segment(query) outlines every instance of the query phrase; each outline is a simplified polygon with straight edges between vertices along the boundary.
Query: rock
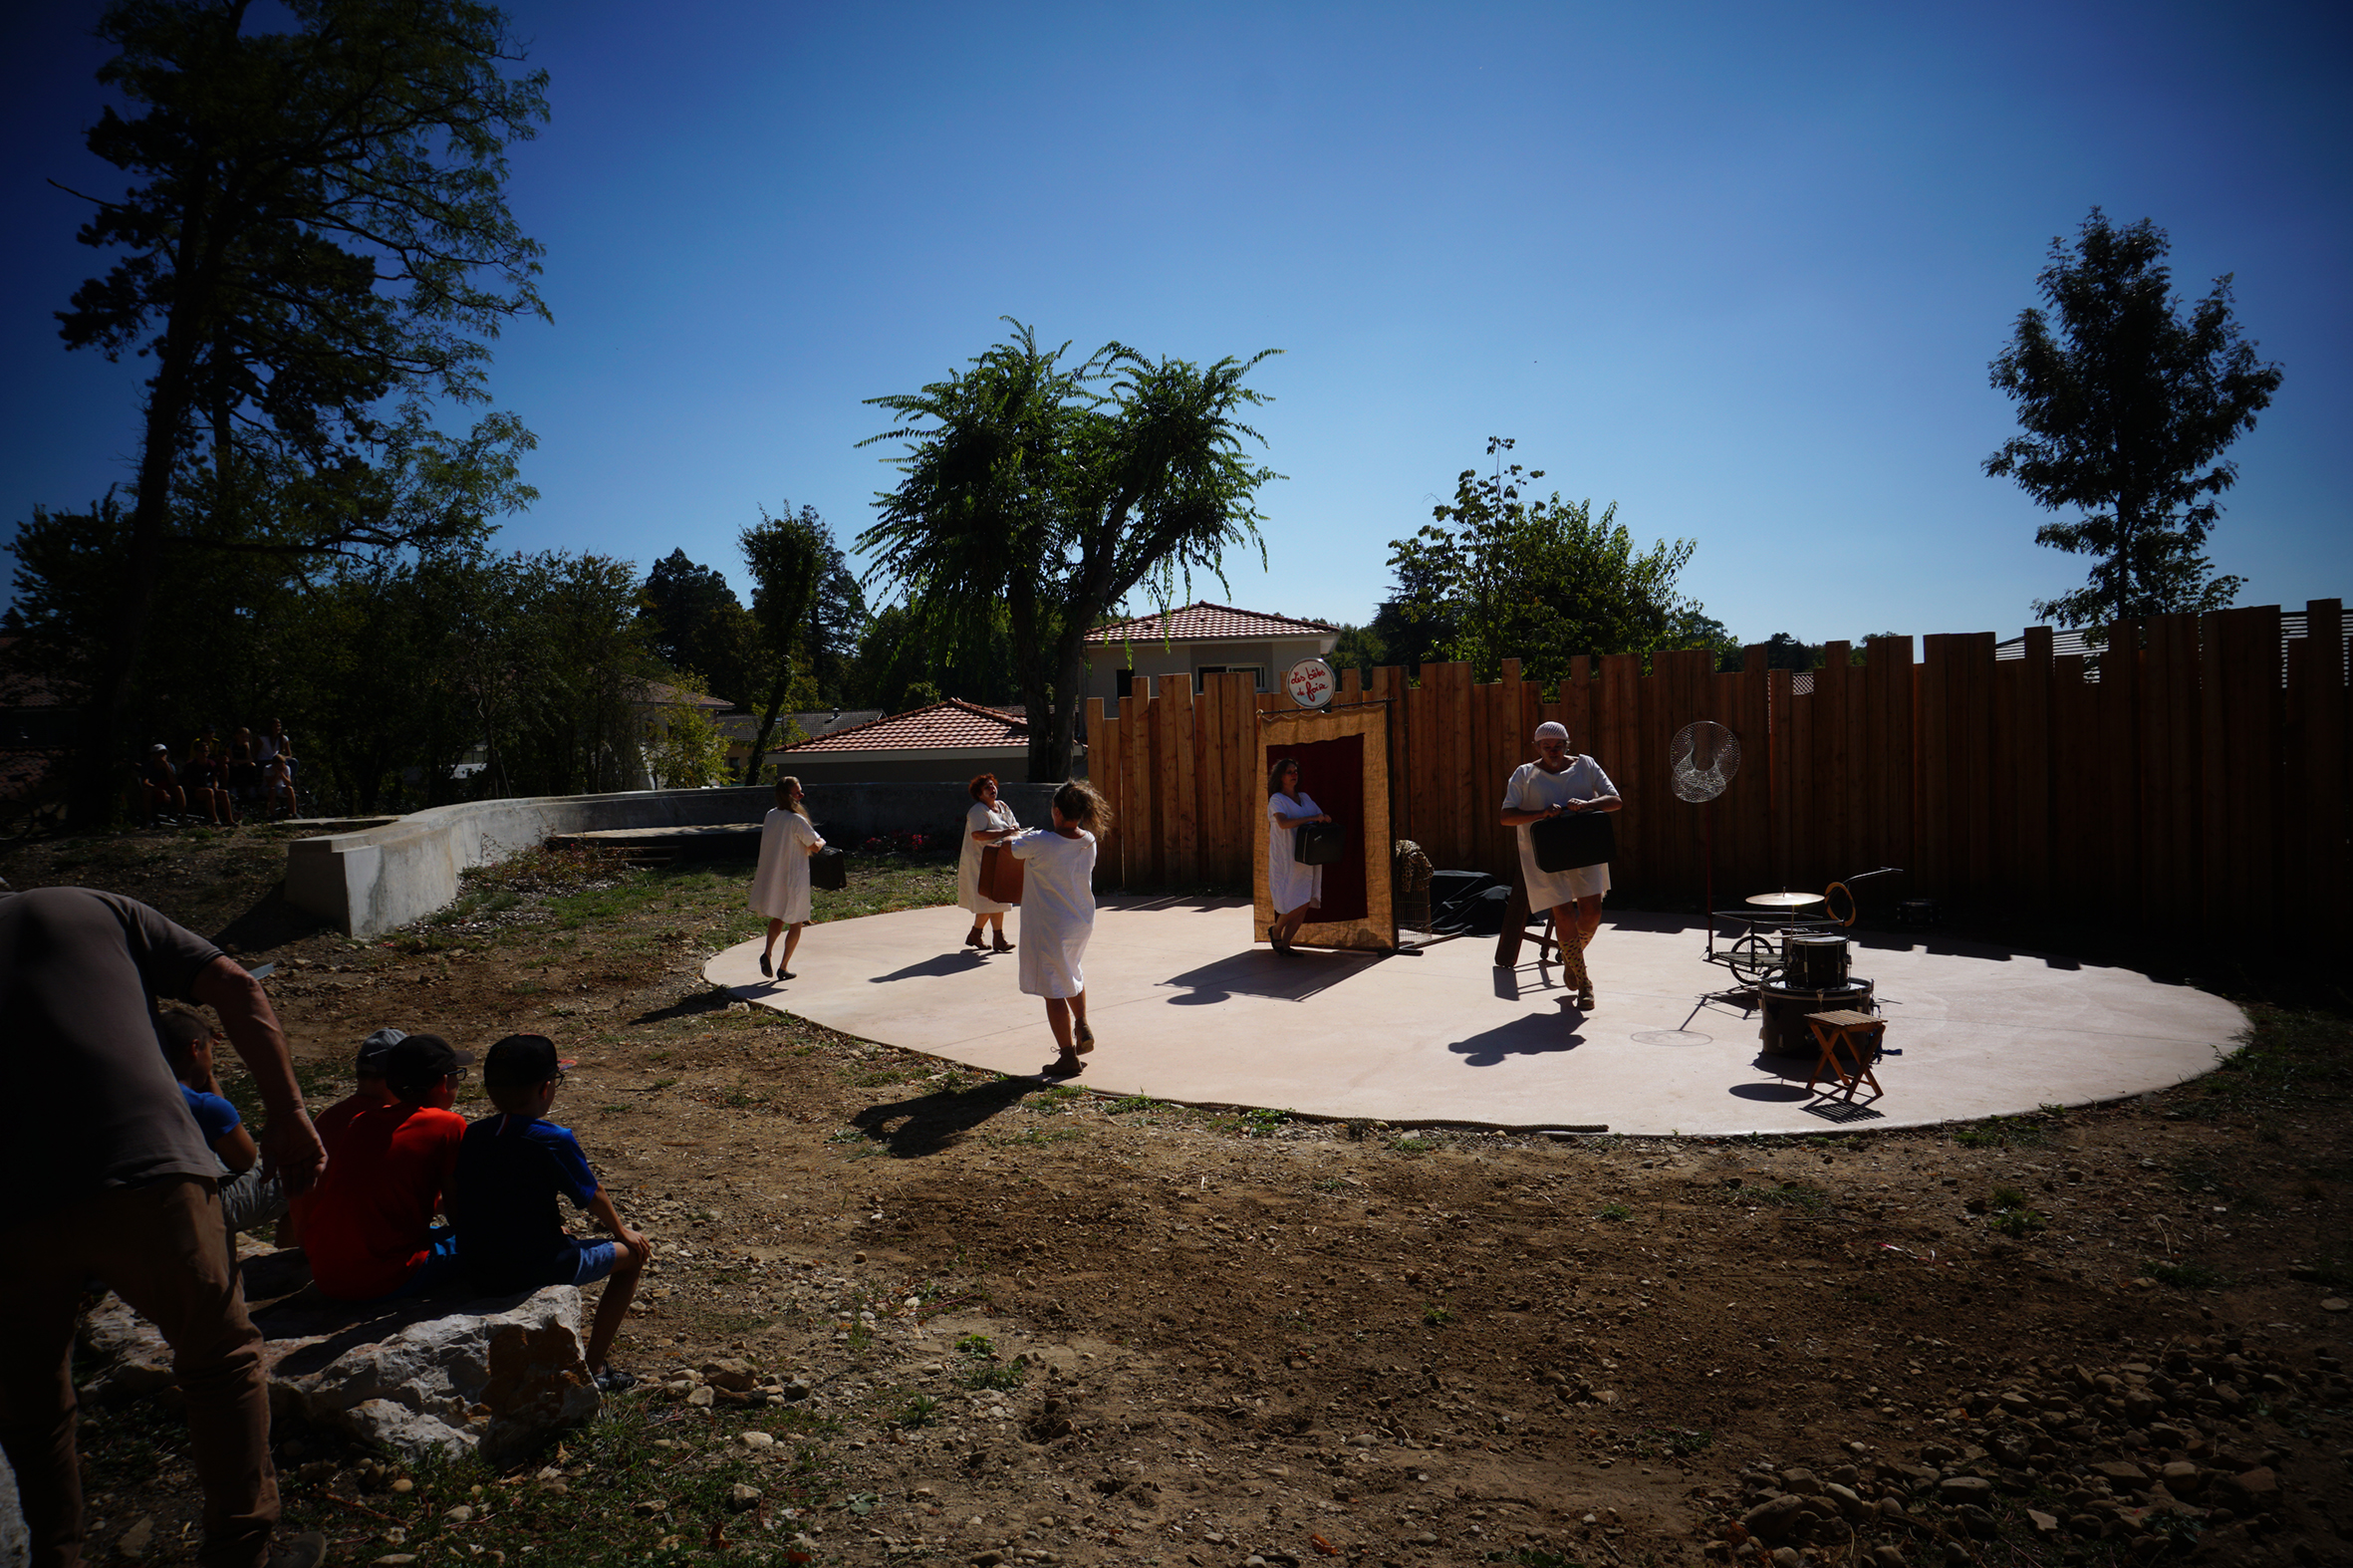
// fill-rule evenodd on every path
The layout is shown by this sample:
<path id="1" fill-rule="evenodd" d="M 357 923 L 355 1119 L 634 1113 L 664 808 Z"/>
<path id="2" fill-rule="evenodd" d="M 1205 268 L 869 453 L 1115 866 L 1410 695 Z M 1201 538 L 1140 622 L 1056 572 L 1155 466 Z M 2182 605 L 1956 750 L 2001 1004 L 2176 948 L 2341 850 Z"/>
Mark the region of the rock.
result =
<path id="1" fill-rule="evenodd" d="M 1741 1517 L 1740 1522 L 1753 1536 L 1769 1545 L 1779 1542 L 1794 1528 L 1799 1514 L 1805 1507 L 1805 1499 L 1793 1494 L 1786 1494 L 1764 1501 L 1749 1509 Z"/>
<path id="2" fill-rule="evenodd" d="M 2128 1486 L 2137 1490 L 2147 1485 L 2149 1478 L 2146 1472 L 2138 1465 L 2129 1461 L 2116 1460 L 2098 1462 L 2088 1467 L 2091 1473 L 2104 1477 L 2115 1485 Z"/>
<path id="3" fill-rule="evenodd" d="M 1845 1518 L 1853 1521 L 1866 1517 L 1872 1511 L 1856 1492 L 1846 1485 L 1832 1481 L 1824 1483 L 1824 1491 Z"/>
<path id="4" fill-rule="evenodd" d="M 716 1395 L 715 1390 L 707 1384 L 690 1389 L 685 1396 L 685 1403 L 691 1408 L 706 1409 L 715 1405 Z"/>
<path id="5" fill-rule="evenodd" d="M 1784 1488 L 1789 1492 L 1808 1495 L 1819 1494 L 1822 1489 L 1822 1483 L 1811 1469 L 1799 1467 L 1782 1472 L 1781 1481 Z"/>
<path id="6" fill-rule="evenodd" d="M 1780 1547 L 1771 1552 L 1771 1560 L 1775 1568 L 1802 1568 L 1804 1559 L 1796 1549 L 1789 1547 Z"/>
<path id="7" fill-rule="evenodd" d="M 2164 1466 L 2160 1479 L 2168 1491 L 2177 1496 L 2186 1497 L 2196 1494 L 2206 1484 L 2207 1474 L 2202 1467 L 2190 1461 L 2173 1461 Z"/>
<path id="8" fill-rule="evenodd" d="M 737 1440 L 745 1447 L 756 1451 L 773 1447 L 775 1440 L 773 1436 L 765 1432 L 755 1431 L 748 1431 L 738 1435 Z"/>
<path id="9" fill-rule="evenodd" d="M 1980 1505 L 1990 1500 L 1992 1493 L 1991 1483 L 1981 1477 L 1965 1475 L 1946 1477 L 1939 1484 L 1939 1499 L 1945 1503 L 1957 1505 Z"/>
<path id="10" fill-rule="evenodd" d="M 141 1516 L 129 1527 L 118 1540 L 116 1549 L 122 1554 L 129 1557 L 143 1557 L 153 1545 L 154 1522 L 151 1516 Z"/>
<path id="11" fill-rule="evenodd" d="M 272 1422 L 336 1427 L 364 1442 L 415 1456 L 433 1448 L 452 1454 L 478 1449 L 495 1464 L 511 1463 L 554 1433 L 593 1420 L 602 1402 L 581 1355 L 581 1298 L 575 1286 L 555 1286 L 528 1294 L 456 1303 L 433 1299 L 386 1308 L 325 1303 L 308 1291 L 252 1315 L 264 1333 Z M 100 1368 L 85 1395 L 100 1400 L 155 1393 L 174 1384 L 168 1350 L 157 1331 L 111 1295 L 81 1325 L 82 1348 Z"/>
<path id="12" fill-rule="evenodd" d="M 756 1381 L 756 1373 L 749 1363 L 739 1358 L 725 1358 L 720 1360 L 704 1364 L 699 1370 L 707 1383 L 721 1390 L 740 1393 L 750 1390 Z"/>
<path id="13" fill-rule="evenodd" d="M 2056 1516 L 2029 1507 L 2026 1511 L 2030 1523 L 2038 1535 L 2048 1536 L 2057 1533 L 2062 1523 Z"/>
<path id="14" fill-rule="evenodd" d="M 2328 1297 L 2321 1302 L 2321 1309 L 2326 1312 L 2339 1313 L 2347 1311 L 2353 1304 L 2340 1297 Z"/>
<path id="15" fill-rule="evenodd" d="M 12 1466 L 4 1454 L 0 1454 L 0 1568 L 22 1568 L 29 1562 L 31 1546 L 29 1532 L 24 1516 Z"/>
<path id="16" fill-rule="evenodd" d="M 756 1508 L 762 1499 L 761 1490 L 748 1484 L 738 1482 L 730 1487 L 726 1504 L 731 1511 L 741 1512 Z"/>
<path id="17" fill-rule="evenodd" d="M 1969 1533 L 1982 1539 L 1990 1539 L 1998 1534 L 1998 1523 L 1989 1511 L 1973 1504 L 1964 1503 L 1956 1507 L 1956 1514 Z"/>
<path id="18" fill-rule="evenodd" d="M 2275 1506 L 2278 1501 L 2278 1482 L 2274 1471 L 2267 1466 L 2260 1466 L 2228 1478 L 2223 1487 L 2234 1505 L 2258 1510 Z"/>
<path id="19" fill-rule="evenodd" d="M 389 1490 L 396 1494 L 404 1494 L 412 1492 L 414 1488 L 414 1482 L 412 1478 L 407 1476 L 400 1476 L 393 1479 L 390 1484 Z"/>
<path id="20" fill-rule="evenodd" d="M 668 1504 L 662 1499 L 646 1498 L 633 1504 L 631 1513 L 640 1518 L 654 1518 L 665 1512 Z"/>
<path id="21" fill-rule="evenodd" d="M 1900 1549 L 1893 1545 L 1884 1544 L 1871 1549 L 1871 1559 L 1878 1568 L 1908 1568 Z"/>

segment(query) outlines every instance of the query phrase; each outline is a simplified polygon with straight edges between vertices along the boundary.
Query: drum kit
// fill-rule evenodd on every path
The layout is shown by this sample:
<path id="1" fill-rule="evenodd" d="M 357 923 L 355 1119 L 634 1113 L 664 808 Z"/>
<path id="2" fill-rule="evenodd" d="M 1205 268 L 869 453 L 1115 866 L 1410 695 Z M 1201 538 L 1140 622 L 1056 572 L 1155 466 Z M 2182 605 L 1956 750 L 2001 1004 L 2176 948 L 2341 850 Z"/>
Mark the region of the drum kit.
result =
<path id="1" fill-rule="evenodd" d="M 1707 961 L 1724 963 L 1743 984 L 1720 997 L 1761 1010 L 1763 1047 L 1768 1052 L 1798 1053 L 1807 1050 L 1805 1016 L 1846 1007 L 1871 1010 L 1875 988 L 1871 980 L 1855 978 L 1851 971 L 1851 944 L 1846 932 L 1860 916 L 1859 903 L 1850 885 L 1872 878 L 1901 875 L 1897 868 L 1883 868 L 1833 883 L 1822 894 L 1786 890 L 1750 896 L 1741 910 L 1712 912 Z M 1741 933 L 1719 949 L 1714 940 L 1716 919 L 1733 924 Z"/>

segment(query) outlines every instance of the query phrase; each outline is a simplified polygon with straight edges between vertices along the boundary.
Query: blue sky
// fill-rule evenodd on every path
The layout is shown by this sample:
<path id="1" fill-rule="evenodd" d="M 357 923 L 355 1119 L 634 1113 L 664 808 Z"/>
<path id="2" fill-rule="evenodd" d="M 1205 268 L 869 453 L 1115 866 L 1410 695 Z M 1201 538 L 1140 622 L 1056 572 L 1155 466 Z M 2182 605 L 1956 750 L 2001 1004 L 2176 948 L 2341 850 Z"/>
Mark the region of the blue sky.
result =
<path id="1" fill-rule="evenodd" d="M 869 398 L 933 381 L 1000 336 L 1006 314 L 1083 353 L 1111 339 L 1198 361 L 1280 348 L 1251 378 L 1265 392 L 1267 550 L 1196 592 L 1256 609 L 1362 622 L 1385 591 L 1387 542 L 1418 527 L 1496 433 L 1568 497 L 1616 502 L 1635 535 L 1698 541 L 1683 586 L 1743 639 L 2017 629 L 2032 601 L 2079 585 L 2087 563 L 2033 545 L 2040 509 L 1977 465 L 2015 426 L 1986 376 L 2055 234 L 2071 234 L 2092 205 L 2168 229 L 2181 293 L 2232 271 L 2242 327 L 2287 374 L 2275 404 L 2233 452 L 2242 472 L 2211 551 L 2259 604 L 2353 591 L 2353 340 L 2346 283 L 2353 275 L 2353 23 L 2342 6 L 877 6 L 531 0 L 511 11 L 552 84 L 553 123 L 514 154 L 513 209 L 544 244 L 553 325 L 519 322 L 500 343 L 492 389 L 541 438 L 526 475 L 543 497 L 501 540 L 653 560 L 676 547 L 744 582 L 732 539 L 762 506 L 814 504 L 847 543 L 890 478 Z M 13 8 L 0 30 L 9 242 L 0 257 L 0 522 L 88 501 L 131 471 L 137 373 L 60 346 L 50 315 L 103 259 L 72 242 L 78 204 L 43 183 L 117 184 L 79 145 L 100 101 L 89 2 Z"/>

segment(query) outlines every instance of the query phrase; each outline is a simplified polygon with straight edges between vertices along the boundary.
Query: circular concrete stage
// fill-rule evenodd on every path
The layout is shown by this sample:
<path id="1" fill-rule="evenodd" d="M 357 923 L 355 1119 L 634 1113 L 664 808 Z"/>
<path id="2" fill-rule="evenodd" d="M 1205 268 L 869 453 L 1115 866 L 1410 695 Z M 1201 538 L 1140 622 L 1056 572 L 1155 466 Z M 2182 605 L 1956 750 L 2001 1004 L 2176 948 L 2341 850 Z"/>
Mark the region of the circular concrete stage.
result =
<path id="1" fill-rule="evenodd" d="M 2158 1090 L 2211 1070 L 2245 1022 L 2235 1006 L 2201 991 L 2061 958 L 1944 941 L 1868 936 L 1854 949 L 1854 973 L 1873 979 L 1888 1026 L 1877 1101 L 1865 1086 L 1853 1105 L 1804 1089 L 1813 1061 L 1760 1053 L 1757 1014 L 1705 996 L 1732 983 L 1728 970 L 1702 961 L 1704 931 L 1664 916 L 1608 917 L 1589 952 L 1599 1005 L 1587 1016 L 1568 1010 L 1558 968 L 1529 960 L 1513 971 L 1492 967 L 1493 938 L 1465 937 L 1388 955 L 1306 950 L 1285 958 L 1250 940 L 1246 904 L 1122 898 L 1104 903 L 1086 958 L 1091 1019 L 1100 1041 L 1081 1082 L 1090 1089 L 1192 1103 L 1281 1108 L 1322 1117 L 1608 1131 L 1649 1136 L 1817 1131 L 1836 1125 L 1904 1126 L 1980 1118 Z M 847 1034 L 1005 1074 L 1035 1073 L 1055 1055 L 1040 1000 L 1017 991 L 1016 954 L 981 956 L 959 946 L 969 918 L 957 908 L 931 908 L 809 926 L 790 982 L 759 977 L 756 940 L 715 955 L 704 976 L 747 1001 L 788 1011 Z"/>

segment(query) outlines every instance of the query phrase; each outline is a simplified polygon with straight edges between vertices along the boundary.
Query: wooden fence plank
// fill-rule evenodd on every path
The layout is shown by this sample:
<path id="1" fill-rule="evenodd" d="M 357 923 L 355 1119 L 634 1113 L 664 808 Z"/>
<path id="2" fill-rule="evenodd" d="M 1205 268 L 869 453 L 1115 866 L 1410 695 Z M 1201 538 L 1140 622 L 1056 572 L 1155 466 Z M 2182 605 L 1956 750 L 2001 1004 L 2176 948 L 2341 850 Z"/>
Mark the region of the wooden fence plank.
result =
<path id="1" fill-rule="evenodd" d="M 2353 827 L 2353 752 L 2349 752 L 2349 697 L 2342 601 L 2331 599 L 2308 602 L 2301 674 L 2295 711 L 2290 715 L 2297 750 L 2295 814 L 2304 829 L 2296 857 L 2306 886 L 2293 937 L 2306 952 L 2343 954 L 2353 933 L 2353 920 L 2347 915 L 2348 837 Z"/>
<path id="2" fill-rule="evenodd" d="M 1087 731 L 1090 738 L 1088 769 L 1090 780 L 1104 797 L 1112 818 L 1112 828 L 1099 836 L 1095 885 L 1098 890 L 1117 890 L 1125 884 L 1120 869 L 1121 848 L 1119 830 L 1122 809 L 1119 773 L 1121 749 L 1117 720 L 1106 716 L 1102 698 L 1089 698 L 1087 705 Z"/>

